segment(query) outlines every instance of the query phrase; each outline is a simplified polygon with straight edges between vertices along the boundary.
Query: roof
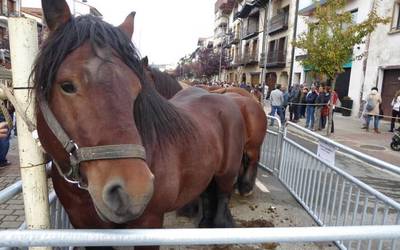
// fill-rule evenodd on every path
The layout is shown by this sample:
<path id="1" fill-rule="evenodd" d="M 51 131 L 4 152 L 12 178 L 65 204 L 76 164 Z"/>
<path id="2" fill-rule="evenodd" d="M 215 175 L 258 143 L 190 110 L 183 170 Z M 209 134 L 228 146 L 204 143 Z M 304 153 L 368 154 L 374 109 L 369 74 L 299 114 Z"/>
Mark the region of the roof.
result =
<path id="1" fill-rule="evenodd" d="M 311 15 L 316 9 L 318 5 L 323 5 L 327 3 L 327 0 L 319 0 L 321 1 L 314 2 L 310 5 L 300 10 L 299 10 L 298 14 L 300 15 L 307 16 Z"/>
<path id="2" fill-rule="evenodd" d="M 41 8 L 22 7 L 21 10 L 21 12 L 34 16 L 41 19 L 43 18 L 43 13 Z"/>

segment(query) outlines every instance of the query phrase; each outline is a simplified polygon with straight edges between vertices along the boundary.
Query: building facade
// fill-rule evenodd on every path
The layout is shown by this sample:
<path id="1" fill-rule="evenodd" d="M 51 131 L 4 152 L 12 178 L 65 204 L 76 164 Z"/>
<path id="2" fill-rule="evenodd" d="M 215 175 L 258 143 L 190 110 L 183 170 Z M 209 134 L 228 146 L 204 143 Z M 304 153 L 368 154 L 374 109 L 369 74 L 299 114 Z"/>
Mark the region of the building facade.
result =
<path id="1" fill-rule="evenodd" d="M 383 99 L 383 107 L 385 115 L 391 115 L 391 109 L 390 104 L 395 92 L 400 89 L 400 1 L 396 0 L 348 0 L 346 4 L 345 11 L 350 11 L 353 17 L 353 21 L 359 23 L 367 19 L 368 15 L 374 7 L 381 17 L 390 17 L 391 21 L 388 25 L 379 25 L 372 34 L 368 36 L 364 39 L 364 43 L 357 45 L 353 48 L 353 60 L 347 64 L 343 65 L 344 71 L 338 78 L 336 82 L 336 89 L 340 98 L 349 97 L 353 100 L 352 116 L 358 116 L 361 112 L 366 98 L 372 87 L 378 87 Z M 293 76 L 294 82 L 309 85 L 314 81 L 309 71 L 301 66 L 300 61 L 305 53 L 296 49 L 296 58 L 294 66 Z M 299 17 L 298 28 L 298 33 L 307 31 L 306 19 L 312 17 L 312 14 L 315 9 L 315 4 L 311 4 L 298 12 L 304 17 Z"/>
<path id="2" fill-rule="evenodd" d="M 291 61 L 293 33 L 295 29 L 296 0 L 255 0 L 251 1 L 233 1 L 233 5 L 223 5 L 224 1 L 216 1 L 216 28 L 220 23 L 218 21 L 222 11 L 225 14 L 223 20 L 228 20 L 225 33 L 225 38 L 222 42 L 228 62 L 228 66 L 222 71 L 222 80 L 231 83 L 239 84 L 243 82 L 254 86 L 266 83 L 272 90 L 277 83 L 287 86 L 289 81 Z M 214 39 L 214 45 L 220 44 L 220 40 Z M 227 19 L 226 15 L 230 15 Z"/>

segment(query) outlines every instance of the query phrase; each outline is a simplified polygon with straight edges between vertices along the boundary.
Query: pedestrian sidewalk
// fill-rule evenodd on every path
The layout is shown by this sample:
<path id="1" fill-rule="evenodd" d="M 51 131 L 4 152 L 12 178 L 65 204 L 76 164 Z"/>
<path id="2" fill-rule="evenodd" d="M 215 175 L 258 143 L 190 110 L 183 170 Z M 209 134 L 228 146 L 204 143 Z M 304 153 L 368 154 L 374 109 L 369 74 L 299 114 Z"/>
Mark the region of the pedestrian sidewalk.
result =
<path id="1" fill-rule="evenodd" d="M 400 167 L 400 152 L 393 151 L 390 147 L 393 135 L 393 133 L 389 132 L 390 122 L 386 121 L 380 121 L 380 129 L 381 134 L 376 134 L 371 128 L 369 133 L 362 128 L 362 120 L 354 117 L 346 117 L 339 113 L 334 113 L 334 121 L 335 133 L 330 136 L 329 138 L 337 142 L 374 157 Z M 269 114 L 270 110 L 269 100 L 264 107 L 266 114 Z M 304 118 L 299 121 L 298 125 L 305 127 L 305 120 Z M 326 136 L 326 129 L 322 131 L 318 131 L 319 134 Z M 287 120 L 289 120 L 288 116 L 288 112 L 286 112 L 287 116 Z M 397 122 L 396 127 L 397 129 L 398 124 Z"/>
<path id="2" fill-rule="evenodd" d="M 16 229 L 21 225 L 24 220 L 24 210 L 22 194 L 19 195 L 5 203 L 0 204 L 0 229 Z M 17 138 L 13 135 L 10 141 L 10 148 L 7 157 L 8 161 L 12 164 L 5 167 L 0 168 L 0 190 L 4 189 L 15 182 L 20 179 L 20 174 L 18 153 Z"/>

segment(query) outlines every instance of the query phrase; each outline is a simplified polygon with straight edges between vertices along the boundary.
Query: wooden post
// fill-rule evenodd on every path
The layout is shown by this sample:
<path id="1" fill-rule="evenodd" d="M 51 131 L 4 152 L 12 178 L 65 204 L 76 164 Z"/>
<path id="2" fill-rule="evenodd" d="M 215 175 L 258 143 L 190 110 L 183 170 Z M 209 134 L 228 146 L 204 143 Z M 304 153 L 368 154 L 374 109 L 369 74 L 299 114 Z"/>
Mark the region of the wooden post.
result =
<path id="1" fill-rule="evenodd" d="M 18 144 L 19 146 L 19 154 L 21 173 L 21 178 L 23 182 L 23 193 L 26 224 L 28 229 L 50 229 L 50 221 L 48 195 L 47 179 L 45 169 L 44 158 L 39 147 L 35 142 L 27 126 L 17 113 Z M 29 93 L 32 86 L 28 81 L 34 60 L 38 52 L 38 39 L 37 24 L 35 20 L 19 17 L 8 18 L 12 69 L 13 83 L 15 98 L 22 109 L 26 111 L 26 114 L 29 120 L 35 121 L 35 108 L 34 93 Z M 34 249 L 52 249 L 39 247 L 41 248 L 31 248 Z"/>

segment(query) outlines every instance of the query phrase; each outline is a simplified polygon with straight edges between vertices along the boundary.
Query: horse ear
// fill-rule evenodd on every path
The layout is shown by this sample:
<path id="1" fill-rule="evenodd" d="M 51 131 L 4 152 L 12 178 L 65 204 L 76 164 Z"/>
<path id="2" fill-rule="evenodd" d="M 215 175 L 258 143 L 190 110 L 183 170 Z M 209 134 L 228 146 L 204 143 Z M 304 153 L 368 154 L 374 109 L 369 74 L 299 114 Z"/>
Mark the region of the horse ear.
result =
<path id="1" fill-rule="evenodd" d="M 134 20 L 136 12 L 133 11 L 128 15 L 122 24 L 117 27 L 124 32 L 129 38 L 132 38 L 134 31 Z"/>
<path id="2" fill-rule="evenodd" d="M 148 67 L 148 58 L 146 55 L 145 57 L 141 59 L 142 63 L 144 67 Z"/>
<path id="3" fill-rule="evenodd" d="M 65 23 L 69 21 L 71 17 L 71 13 L 67 3 L 65 0 L 42 0 L 42 8 L 46 23 L 50 31 L 54 31 L 60 26 Z"/>

